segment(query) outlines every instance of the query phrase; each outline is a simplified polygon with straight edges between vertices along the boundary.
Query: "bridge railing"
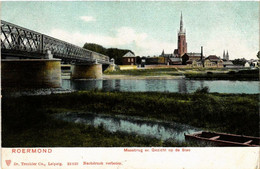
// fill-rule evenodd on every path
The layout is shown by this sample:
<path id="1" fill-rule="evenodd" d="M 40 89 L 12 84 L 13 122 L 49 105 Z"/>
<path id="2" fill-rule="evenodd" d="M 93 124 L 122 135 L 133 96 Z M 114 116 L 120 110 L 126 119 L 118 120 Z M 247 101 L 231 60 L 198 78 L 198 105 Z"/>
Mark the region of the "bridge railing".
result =
<path id="1" fill-rule="evenodd" d="M 6 51 L 26 52 L 31 53 L 37 53 L 46 54 L 47 50 L 50 50 L 55 58 L 59 58 L 79 62 L 89 62 L 97 60 L 99 62 L 109 62 L 109 57 L 77 46 L 55 38 L 33 31 L 16 25 L 5 21 L 1 20 L 1 47 L 2 53 Z"/>

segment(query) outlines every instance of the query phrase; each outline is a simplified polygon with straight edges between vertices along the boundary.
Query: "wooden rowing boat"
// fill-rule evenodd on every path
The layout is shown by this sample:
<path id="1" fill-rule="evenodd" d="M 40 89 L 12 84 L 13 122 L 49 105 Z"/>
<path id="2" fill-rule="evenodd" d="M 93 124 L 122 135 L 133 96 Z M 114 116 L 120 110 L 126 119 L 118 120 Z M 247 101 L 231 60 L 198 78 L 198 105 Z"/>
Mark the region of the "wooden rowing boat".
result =
<path id="1" fill-rule="evenodd" d="M 214 146 L 243 146 L 256 147 L 260 146 L 260 137 L 255 137 L 240 135 L 231 134 L 223 133 L 208 132 L 202 131 L 204 132 L 200 132 L 191 134 L 184 134 L 185 136 L 185 140 L 194 141 L 204 142 Z"/>

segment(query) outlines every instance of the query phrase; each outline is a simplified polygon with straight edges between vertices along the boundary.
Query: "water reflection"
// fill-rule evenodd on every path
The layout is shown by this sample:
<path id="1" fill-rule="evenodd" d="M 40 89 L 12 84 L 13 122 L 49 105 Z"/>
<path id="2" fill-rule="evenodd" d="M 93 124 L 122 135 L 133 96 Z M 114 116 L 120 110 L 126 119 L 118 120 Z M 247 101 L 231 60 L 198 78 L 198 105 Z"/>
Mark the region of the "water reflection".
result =
<path id="1" fill-rule="evenodd" d="M 193 92 L 200 88 L 207 86 L 210 90 L 210 92 L 227 93 L 249 93 L 247 94 L 259 93 L 259 81 L 239 81 L 217 80 L 199 80 L 177 79 L 165 79 L 161 80 L 157 79 L 135 80 L 119 79 L 112 79 L 110 80 L 74 80 L 76 81 L 68 80 L 62 80 L 62 86 L 64 89 L 83 90 L 102 89 L 105 91 L 117 91 L 146 92 L 150 91 L 157 92 L 170 92 L 189 93 Z"/>
<path id="2" fill-rule="evenodd" d="M 188 92 L 187 88 L 187 84 L 185 80 L 186 79 L 180 79 L 178 85 L 178 92 L 181 93 L 187 93 Z"/>
<path id="3" fill-rule="evenodd" d="M 107 130 L 111 132 L 115 132 L 119 131 L 131 134 L 135 134 L 143 136 L 156 138 L 162 140 L 173 139 L 180 142 L 185 141 L 184 133 L 188 134 L 200 131 L 199 129 L 187 125 L 171 122 L 167 122 L 151 121 L 130 117 L 124 116 L 118 117 L 114 117 L 107 115 L 102 115 L 90 113 L 79 114 L 77 113 L 68 113 L 64 114 L 58 114 L 56 117 L 63 120 L 71 122 L 80 123 L 91 125 L 96 127 L 102 125 Z"/>

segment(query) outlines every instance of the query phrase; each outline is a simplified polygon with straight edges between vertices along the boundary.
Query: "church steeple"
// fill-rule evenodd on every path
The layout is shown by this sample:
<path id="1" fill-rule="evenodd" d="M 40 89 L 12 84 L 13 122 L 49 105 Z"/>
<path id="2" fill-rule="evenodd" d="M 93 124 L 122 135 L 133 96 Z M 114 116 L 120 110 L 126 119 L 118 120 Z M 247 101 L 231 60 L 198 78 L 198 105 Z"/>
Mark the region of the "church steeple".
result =
<path id="1" fill-rule="evenodd" d="M 228 49 L 226 55 L 226 60 L 229 61 L 229 58 Z"/>
<path id="2" fill-rule="evenodd" d="M 180 28 L 179 33 L 184 33 L 183 26 L 183 20 L 182 11 L 181 13 L 180 24 Z"/>
<path id="3" fill-rule="evenodd" d="M 223 59 L 226 60 L 225 49 L 223 52 Z"/>
<path id="4" fill-rule="evenodd" d="M 181 11 L 180 25 L 180 29 L 178 35 L 178 57 L 182 57 L 186 52 L 187 54 L 187 47 L 186 38 L 186 34 L 183 28 L 183 18 L 182 13 Z"/>

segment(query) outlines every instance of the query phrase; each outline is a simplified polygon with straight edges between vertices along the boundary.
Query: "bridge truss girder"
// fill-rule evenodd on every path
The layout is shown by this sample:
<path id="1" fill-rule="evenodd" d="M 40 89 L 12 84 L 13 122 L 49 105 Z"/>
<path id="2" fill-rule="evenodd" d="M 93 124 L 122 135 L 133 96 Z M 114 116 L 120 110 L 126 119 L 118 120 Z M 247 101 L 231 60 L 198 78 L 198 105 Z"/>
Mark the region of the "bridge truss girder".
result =
<path id="1" fill-rule="evenodd" d="M 1 52 L 3 56 L 7 55 L 10 56 L 12 55 L 21 57 L 22 58 L 43 58 L 46 54 L 49 49 L 55 58 L 59 58 L 63 60 L 75 62 L 97 62 L 103 64 L 110 64 L 109 57 L 80 47 L 52 37 L 24 28 L 2 20 L 1 23 Z"/>

